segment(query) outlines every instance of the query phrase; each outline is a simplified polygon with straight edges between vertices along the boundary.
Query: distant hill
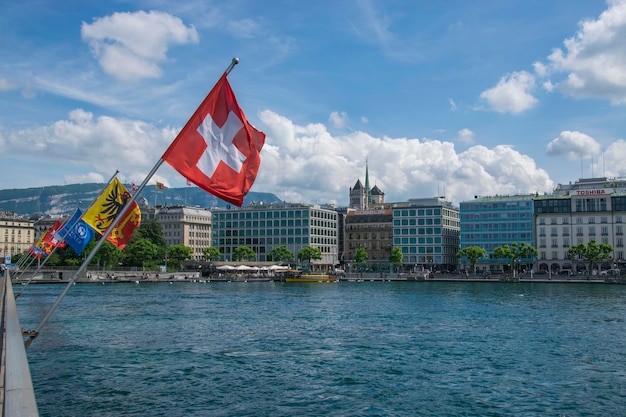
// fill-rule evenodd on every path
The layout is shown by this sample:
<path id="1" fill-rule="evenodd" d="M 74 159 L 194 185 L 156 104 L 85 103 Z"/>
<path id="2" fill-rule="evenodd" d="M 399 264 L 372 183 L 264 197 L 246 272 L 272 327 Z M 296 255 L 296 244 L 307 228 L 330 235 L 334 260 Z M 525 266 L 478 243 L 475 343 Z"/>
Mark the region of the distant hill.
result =
<path id="1" fill-rule="evenodd" d="M 34 188 L 0 190 L 0 210 L 12 212 L 23 215 L 36 215 L 40 214 L 55 215 L 64 215 L 71 214 L 76 207 L 87 209 L 102 191 L 106 184 L 88 183 L 57 186 L 49 186 Z M 158 190 L 153 185 L 145 187 L 138 199 L 145 198 L 151 206 L 158 205 L 179 205 L 196 206 L 204 208 L 225 208 L 229 204 L 196 187 L 170 188 Z M 281 201 L 277 196 L 271 193 L 249 192 L 244 201 L 244 206 L 254 202 L 267 204 Z M 125 186 L 130 190 L 130 185 Z"/>

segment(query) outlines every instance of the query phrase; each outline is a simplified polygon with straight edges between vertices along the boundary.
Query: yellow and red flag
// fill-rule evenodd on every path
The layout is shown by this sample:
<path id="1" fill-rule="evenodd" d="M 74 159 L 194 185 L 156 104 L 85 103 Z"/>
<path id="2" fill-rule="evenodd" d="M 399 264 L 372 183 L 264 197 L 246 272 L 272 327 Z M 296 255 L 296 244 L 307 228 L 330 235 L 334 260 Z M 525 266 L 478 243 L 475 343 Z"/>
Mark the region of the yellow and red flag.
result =
<path id="1" fill-rule="evenodd" d="M 100 234 L 104 234 L 111 225 L 119 213 L 132 197 L 130 193 L 122 183 L 115 177 L 99 197 L 83 215 L 82 220 L 89 225 Z M 139 226 L 141 221 L 141 211 L 136 201 L 133 201 L 131 207 L 125 214 L 123 218 L 119 220 L 115 227 L 106 239 L 122 250 L 130 239 L 135 228 Z"/>

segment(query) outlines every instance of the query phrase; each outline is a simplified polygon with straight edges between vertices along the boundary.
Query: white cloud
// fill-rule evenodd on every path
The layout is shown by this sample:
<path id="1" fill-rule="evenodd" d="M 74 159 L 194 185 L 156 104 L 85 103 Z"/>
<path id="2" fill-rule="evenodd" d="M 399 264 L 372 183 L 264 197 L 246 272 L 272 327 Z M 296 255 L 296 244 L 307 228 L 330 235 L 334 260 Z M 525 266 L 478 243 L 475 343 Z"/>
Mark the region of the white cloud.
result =
<path id="1" fill-rule="evenodd" d="M 140 11 L 132 13 L 115 13 L 110 16 L 96 19 L 90 24 L 83 22 L 81 30 L 82 39 L 89 43 L 92 53 L 101 66 L 104 72 L 118 79 L 127 80 L 146 78 L 156 78 L 162 74 L 158 64 L 166 60 L 168 48 L 172 45 L 198 42 L 198 35 L 196 29 L 192 26 L 185 26 L 180 19 L 169 14 L 156 11 L 145 12 Z"/>
<path id="2" fill-rule="evenodd" d="M 230 21 L 227 26 L 228 30 L 234 37 L 241 38 L 249 39 L 255 37 L 255 35 L 258 35 L 261 28 L 258 23 L 251 19 L 241 19 L 243 20 Z"/>
<path id="3" fill-rule="evenodd" d="M 89 172 L 89 173 L 81 175 L 65 175 L 64 180 L 65 184 L 71 184 L 92 183 L 104 183 L 107 181 L 102 174 L 93 172 Z"/>
<path id="4" fill-rule="evenodd" d="M 349 188 L 359 179 L 364 180 L 365 162 L 368 158 L 370 180 L 385 192 L 387 201 L 404 201 L 410 198 L 440 195 L 442 185 L 449 199 L 457 202 L 470 199 L 475 195 L 508 194 L 549 191 L 554 187 L 547 173 L 537 167 L 533 159 L 508 146 L 487 147 L 473 146 L 461 153 L 456 152 L 454 143 L 432 139 L 374 137 L 362 131 L 333 136 L 323 124 L 298 125 L 269 109 L 258 114 L 262 124 L 257 126 L 268 135 L 262 153 L 262 162 L 253 191 L 272 192 L 284 200 L 294 202 L 347 204 Z M 46 126 L 6 134 L 0 130 L 0 151 L 11 151 L 34 159 L 29 165 L 37 166 L 40 161 L 52 161 L 65 167 L 65 182 L 103 181 L 119 168 L 122 181 L 140 184 L 178 132 L 172 128 L 159 128 L 141 121 L 100 116 L 78 109 L 71 112 L 67 120 L 61 120 Z M 183 186 L 185 179 L 164 164 L 153 179 L 175 186 Z M 459 135 L 471 136 L 471 131 L 464 128 Z"/>
<path id="5" fill-rule="evenodd" d="M 329 119 L 330 124 L 335 128 L 340 129 L 344 129 L 346 126 L 348 119 L 348 115 L 346 114 L 348 113 L 335 111 L 330 114 Z"/>
<path id="6" fill-rule="evenodd" d="M 529 93 L 535 86 L 535 80 L 533 76 L 525 71 L 511 73 L 502 77 L 496 86 L 481 93 L 480 97 L 488 102 L 491 108 L 496 111 L 502 113 L 510 113 L 517 114 L 525 111 L 533 107 L 537 104 L 538 100 Z"/>
<path id="7" fill-rule="evenodd" d="M 533 62 L 533 67 L 537 76 L 541 77 L 545 77 L 547 75 L 548 71 L 546 65 L 538 61 L 534 63 Z"/>
<path id="8" fill-rule="evenodd" d="M 85 167 L 86 171 L 91 170 L 88 176 L 99 175 L 108 178 L 116 168 L 124 178 L 131 178 L 137 182 L 144 178 L 174 138 L 177 132 L 171 128 L 160 129 L 141 121 L 125 119 L 117 119 L 105 116 L 94 118 L 93 114 L 80 109 L 71 111 L 67 120 L 60 120 L 49 125 L 13 132 L 0 139 L 0 151 L 10 150 L 17 155 L 27 154 L 37 160 L 53 160 L 57 164 L 75 168 Z"/>
<path id="9" fill-rule="evenodd" d="M 616 104 L 626 103 L 626 50 L 623 43 L 626 38 L 626 0 L 609 0 L 607 9 L 595 20 L 586 20 L 580 23 L 580 29 L 574 36 L 564 41 L 564 49 L 557 48 L 548 57 L 547 72 L 554 74 L 562 73 L 567 74 L 565 78 L 554 83 L 557 90 L 574 97 L 586 97 L 607 99 Z"/>
<path id="10" fill-rule="evenodd" d="M 470 129 L 464 128 L 458 132 L 457 141 L 458 141 L 465 144 L 470 144 L 474 143 L 474 133 Z"/>
<path id="11" fill-rule="evenodd" d="M 559 136 L 551 141 L 547 146 L 547 154 L 551 156 L 564 156 L 571 160 L 577 160 L 581 158 L 598 157 L 601 151 L 601 146 L 595 139 L 588 135 L 577 131 L 562 131 Z"/>
<path id="12" fill-rule="evenodd" d="M 626 166 L 623 161 L 626 160 L 626 140 L 621 139 L 608 146 L 602 157 L 602 166 L 604 173 L 608 177 L 619 177 L 623 178 L 626 177 Z"/>
<path id="13" fill-rule="evenodd" d="M 0 77 L 0 91 L 6 91 L 11 90 L 15 88 L 13 84 L 7 79 L 1 76 Z"/>
<path id="14" fill-rule="evenodd" d="M 456 111 L 457 110 L 457 106 L 455 102 L 452 98 L 448 98 L 448 103 L 449 101 L 450 108 L 452 111 Z"/>
<path id="15" fill-rule="evenodd" d="M 323 125 L 317 124 L 298 126 L 288 119 L 266 109 L 259 116 L 265 126 L 267 138 L 262 154 L 262 164 L 254 189 L 266 191 L 283 190 L 280 196 L 288 200 L 314 203 L 333 202 L 345 205 L 349 188 L 353 186 L 357 179 L 364 180 L 365 160 L 369 160 L 370 181 L 376 183 L 386 194 L 387 201 L 399 201 L 414 197 L 435 196 L 444 183 L 448 197 L 457 201 L 471 198 L 476 195 L 536 192 L 550 191 L 553 185 L 546 171 L 538 168 L 532 158 L 521 154 L 510 147 L 501 146 L 491 149 L 481 146 L 475 146 L 459 154 L 451 142 L 405 138 L 374 137 L 361 131 L 339 136 L 332 136 Z"/>

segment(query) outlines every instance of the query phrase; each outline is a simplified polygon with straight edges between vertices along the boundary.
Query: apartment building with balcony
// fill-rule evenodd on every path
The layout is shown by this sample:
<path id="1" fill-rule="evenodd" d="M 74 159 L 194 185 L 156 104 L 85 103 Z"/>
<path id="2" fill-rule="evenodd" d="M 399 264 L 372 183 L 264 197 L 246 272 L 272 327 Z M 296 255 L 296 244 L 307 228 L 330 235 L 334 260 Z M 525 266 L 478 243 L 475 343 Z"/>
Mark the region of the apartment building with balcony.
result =
<path id="1" fill-rule="evenodd" d="M 27 251 L 35 242 L 35 233 L 34 222 L 27 218 L 11 212 L 0 211 L 0 248 L 2 259 L 0 259 L 0 263 L 4 263 L 4 258 L 8 256 L 10 257 Z"/>
<path id="2" fill-rule="evenodd" d="M 384 204 L 368 210 L 355 210 L 349 209 L 345 217 L 344 238 L 345 242 L 343 256 L 343 263 L 349 266 L 354 263 L 356 251 L 360 248 L 364 248 L 368 255 L 367 264 L 388 265 L 393 243 L 393 211 L 390 204 Z"/>
<path id="3" fill-rule="evenodd" d="M 626 180 L 602 178 L 581 179 L 572 184 L 560 185 L 555 189 L 553 194 L 536 198 L 534 203 L 535 217 L 535 227 L 537 236 L 536 245 L 539 252 L 538 269 L 557 273 L 563 270 L 571 270 L 577 272 L 586 270 L 588 264 L 582 259 L 568 259 L 567 254 L 570 246 L 582 243 L 586 244 L 592 240 L 612 245 L 614 249 L 613 258 L 600 263 L 600 269 L 608 269 L 625 266 L 624 232 L 626 217 Z"/>

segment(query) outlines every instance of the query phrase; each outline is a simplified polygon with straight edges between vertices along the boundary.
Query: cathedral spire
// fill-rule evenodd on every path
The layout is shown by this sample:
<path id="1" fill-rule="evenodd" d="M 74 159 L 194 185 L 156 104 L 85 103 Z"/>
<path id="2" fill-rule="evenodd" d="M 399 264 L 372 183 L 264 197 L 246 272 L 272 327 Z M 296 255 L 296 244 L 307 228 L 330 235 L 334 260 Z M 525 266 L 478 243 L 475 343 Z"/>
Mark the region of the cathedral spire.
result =
<path id="1" fill-rule="evenodd" d="M 371 195 L 369 181 L 368 164 L 368 160 L 366 157 L 366 166 L 365 183 L 366 199 L 365 203 L 365 207 L 366 209 L 370 207 L 371 201 Z"/>

